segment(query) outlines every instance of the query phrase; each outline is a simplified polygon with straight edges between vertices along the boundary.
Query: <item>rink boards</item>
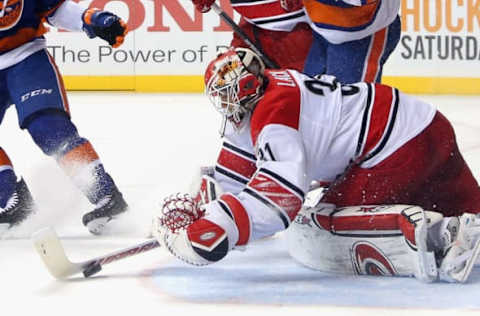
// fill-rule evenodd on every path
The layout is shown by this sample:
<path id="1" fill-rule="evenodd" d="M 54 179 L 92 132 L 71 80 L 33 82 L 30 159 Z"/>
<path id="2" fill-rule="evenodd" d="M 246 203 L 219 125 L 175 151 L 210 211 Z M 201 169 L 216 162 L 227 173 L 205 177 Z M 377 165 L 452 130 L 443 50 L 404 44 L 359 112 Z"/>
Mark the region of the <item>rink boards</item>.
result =
<path id="1" fill-rule="evenodd" d="M 94 89 L 99 90 L 129 90 L 157 92 L 198 92 L 203 90 L 203 73 L 209 61 L 220 51 L 229 45 L 232 35 L 231 30 L 213 11 L 203 14 L 197 13 L 189 0 L 154 1 L 140 0 L 124 1 L 102 0 L 80 0 L 81 5 L 89 5 L 114 11 L 126 20 L 131 31 L 123 45 L 117 49 L 112 49 L 99 39 L 90 40 L 82 33 L 71 33 L 52 29 L 48 35 L 50 52 L 62 70 L 68 88 L 72 90 Z M 401 0 L 402 36 L 398 45 L 384 69 L 384 82 L 394 85 L 407 92 L 418 93 L 480 93 L 480 6 L 478 1 Z M 227 13 L 234 14 L 227 0 L 218 1 Z M 238 20 L 239 16 L 235 14 L 234 18 Z"/>

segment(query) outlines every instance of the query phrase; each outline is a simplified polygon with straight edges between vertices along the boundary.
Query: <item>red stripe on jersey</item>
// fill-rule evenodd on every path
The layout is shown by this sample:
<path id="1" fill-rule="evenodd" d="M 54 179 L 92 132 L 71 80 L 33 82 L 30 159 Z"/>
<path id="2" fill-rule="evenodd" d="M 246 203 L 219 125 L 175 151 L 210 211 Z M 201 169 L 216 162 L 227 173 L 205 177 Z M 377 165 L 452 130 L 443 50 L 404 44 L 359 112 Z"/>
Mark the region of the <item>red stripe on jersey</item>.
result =
<path id="1" fill-rule="evenodd" d="M 250 238 L 250 220 L 246 211 L 242 204 L 237 198 L 230 194 L 224 194 L 219 198 L 227 204 L 234 217 L 235 223 L 237 227 L 239 234 L 239 238 L 236 245 L 243 245 L 247 244 Z"/>
<path id="2" fill-rule="evenodd" d="M 266 17 L 274 17 L 278 15 L 283 15 L 287 13 L 281 6 L 279 1 L 269 3 L 265 3 L 262 1 L 264 3 L 253 3 L 249 2 L 237 4 L 232 4 L 233 9 L 245 18 L 252 19 Z"/>
<path id="3" fill-rule="evenodd" d="M 217 161 L 218 164 L 245 177 L 249 179 L 252 177 L 256 170 L 256 163 L 249 160 L 235 153 L 224 148 L 222 148 Z"/>
<path id="4" fill-rule="evenodd" d="M 277 207 L 286 212 L 286 213 L 292 222 L 302 206 L 303 201 L 299 196 L 295 195 L 293 191 L 286 187 L 281 185 L 280 183 L 273 178 L 263 173 L 259 172 L 249 183 L 248 186 L 253 189 L 264 197 L 273 202 Z"/>
<path id="5" fill-rule="evenodd" d="M 380 60 L 384 52 L 387 29 L 385 28 L 373 34 L 371 48 L 366 61 L 366 69 L 363 81 L 370 82 L 375 82 L 379 69 Z"/>
<path id="6" fill-rule="evenodd" d="M 301 97 L 300 90 L 294 79 L 287 70 L 283 70 L 275 71 L 266 69 L 265 74 L 269 83 L 263 97 L 257 105 L 251 119 L 251 134 L 254 147 L 260 133 L 265 126 L 271 124 L 278 124 L 287 126 L 298 130 L 301 106 Z"/>
<path id="7" fill-rule="evenodd" d="M 363 156 L 370 152 L 381 140 L 387 128 L 388 124 L 393 101 L 393 91 L 391 87 L 386 86 L 379 84 L 375 84 L 375 94 L 373 103 L 372 108 L 370 114 L 370 119 L 367 136 L 363 150 L 361 154 Z"/>

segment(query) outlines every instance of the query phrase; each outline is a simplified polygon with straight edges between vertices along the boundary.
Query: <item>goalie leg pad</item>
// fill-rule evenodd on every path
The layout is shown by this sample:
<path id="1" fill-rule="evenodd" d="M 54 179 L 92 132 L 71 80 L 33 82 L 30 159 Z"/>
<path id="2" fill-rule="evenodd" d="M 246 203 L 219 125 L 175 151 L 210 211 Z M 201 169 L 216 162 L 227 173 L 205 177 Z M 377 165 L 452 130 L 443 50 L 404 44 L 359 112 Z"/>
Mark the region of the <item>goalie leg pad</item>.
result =
<path id="1" fill-rule="evenodd" d="M 327 272 L 339 274 L 358 274 L 404 276 L 414 276 L 423 281 L 430 282 L 437 278 L 437 271 L 434 253 L 427 250 L 427 228 L 442 219 L 442 215 L 435 212 L 427 212 L 420 208 L 406 205 L 365 206 L 338 208 L 331 204 L 322 203 L 313 208 L 305 208 L 301 210 L 290 227 L 287 231 L 287 242 L 290 254 L 301 263 L 311 268 Z"/>

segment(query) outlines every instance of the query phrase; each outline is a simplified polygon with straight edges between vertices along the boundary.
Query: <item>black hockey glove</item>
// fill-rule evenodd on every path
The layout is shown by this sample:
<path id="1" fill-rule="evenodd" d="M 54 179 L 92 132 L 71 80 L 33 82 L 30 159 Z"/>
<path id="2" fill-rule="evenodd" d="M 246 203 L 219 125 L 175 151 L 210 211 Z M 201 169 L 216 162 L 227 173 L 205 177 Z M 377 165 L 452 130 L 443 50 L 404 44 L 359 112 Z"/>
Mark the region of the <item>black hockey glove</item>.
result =
<path id="1" fill-rule="evenodd" d="M 127 33 L 128 32 L 127 27 L 124 21 L 116 15 L 107 11 L 102 11 L 96 8 L 86 9 L 82 16 L 83 24 L 83 29 L 90 39 L 97 36 L 108 42 L 113 47 L 118 47 L 122 44 Z"/>

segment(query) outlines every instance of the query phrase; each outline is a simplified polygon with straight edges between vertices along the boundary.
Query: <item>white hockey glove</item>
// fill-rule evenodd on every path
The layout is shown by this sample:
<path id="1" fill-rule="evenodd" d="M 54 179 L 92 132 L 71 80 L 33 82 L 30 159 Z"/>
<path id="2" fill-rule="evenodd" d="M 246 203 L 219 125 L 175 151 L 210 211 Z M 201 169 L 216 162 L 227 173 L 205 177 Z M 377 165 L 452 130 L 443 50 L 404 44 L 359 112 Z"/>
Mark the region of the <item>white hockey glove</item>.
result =
<path id="1" fill-rule="evenodd" d="M 185 262 L 194 265 L 200 266 L 205 265 L 221 260 L 228 252 L 232 248 L 227 237 L 226 231 L 219 225 L 209 220 L 204 218 L 205 213 L 204 206 L 200 206 L 201 202 L 197 202 L 188 195 L 177 195 L 166 198 L 162 207 L 161 212 L 154 220 L 153 234 L 160 244 L 176 257 Z"/>
<path id="2" fill-rule="evenodd" d="M 448 282 L 466 282 L 477 259 L 480 253 L 480 217 L 469 213 L 465 213 L 458 219 L 453 217 L 450 223 L 450 227 L 444 231 L 444 237 L 447 241 L 445 247 L 444 256 L 440 264 L 439 273 L 439 279 Z"/>
<path id="3" fill-rule="evenodd" d="M 192 184 L 190 189 L 191 195 L 195 201 L 201 205 L 205 205 L 212 201 L 217 199 L 224 192 L 219 184 L 214 178 L 214 167 L 201 167 L 199 175 L 195 176 L 195 178 Z"/>

